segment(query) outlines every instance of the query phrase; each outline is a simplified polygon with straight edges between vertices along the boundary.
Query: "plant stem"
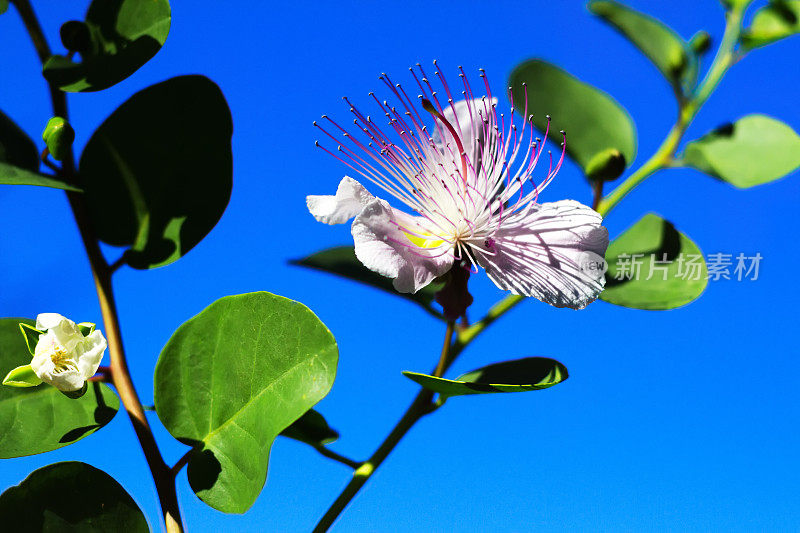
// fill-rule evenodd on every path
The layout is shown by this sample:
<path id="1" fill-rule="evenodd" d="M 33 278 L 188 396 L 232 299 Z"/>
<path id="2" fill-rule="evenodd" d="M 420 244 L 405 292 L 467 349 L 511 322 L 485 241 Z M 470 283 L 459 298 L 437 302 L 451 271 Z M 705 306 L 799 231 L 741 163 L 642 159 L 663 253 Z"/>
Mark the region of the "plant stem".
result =
<path id="1" fill-rule="evenodd" d="M 357 469 L 364 463 L 362 462 L 356 461 L 340 454 L 330 449 L 323 445 L 312 445 L 313 448 L 324 457 L 331 459 L 347 466 L 353 469 Z"/>
<path id="2" fill-rule="evenodd" d="M 685 132 L 696 116 L 699 110 L 709 97 L 727 71 L 735 61 L 734 49 L 740 35 L 743 9 L 740 5 L 726 13 L 726 25 L 722 41 L 710 68 L 705 77 L 698 87 L 693 97 L 680 105 L 678 119 L 656 152 L 645 163 L 618 186 L 599 203 L 597 210 L 604 217 L 630 192 L 657 171 L 670 165 Z"/>
<path id="3" fill-rule="evenodd" d="M 183 531 L 174 479 L 160 452 L 131 379 L 125 356 L 111 280 L 112 271 L 104 257 L 94 234 L 83 197 L 80 193 L 67 192 L 67 196 L 90 263 L 103 319 L 110 357 L 110 372 L 113 384 L 125 407 L 145 456 L 157 489 L 167 533 L 179 533 Z M 18 11 L 34 45 L 40 60 L 43 64 L 51 55 L 46 39 L 29 0 L 11 0 Z M 68 119 L 66 95 L 55 86 L 49 85 L 54 115 Z M 74 157 L 71 150 L 63 162 L 62 176 L 71 182 L 75 179 Z"/>
<path id="4" fill-rule="evenodd" d="M 327 531 L 342 512 L 386 458 L 415 423 L 435 409 L 432 401 L 434 392 L 423 388 L 417 395 L 403 416 L 370 458 L 359 466 L 354 473 L 352 479 L 326 512 L 314 529 L 314 533 L 319 533 Z M 443 348 L 437 365 L 433 375 L 440 378 L 455 359 L 449 355 L 453 345 L 453 336 L 455 329 L 454 321 L 448 321 Z"/>

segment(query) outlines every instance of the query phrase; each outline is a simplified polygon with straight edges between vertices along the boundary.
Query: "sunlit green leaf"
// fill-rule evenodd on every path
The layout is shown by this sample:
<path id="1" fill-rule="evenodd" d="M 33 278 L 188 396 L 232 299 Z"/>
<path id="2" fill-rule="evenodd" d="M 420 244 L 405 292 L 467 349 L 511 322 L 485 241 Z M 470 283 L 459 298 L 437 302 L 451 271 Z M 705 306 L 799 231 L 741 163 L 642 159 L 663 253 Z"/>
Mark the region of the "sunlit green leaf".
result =
<path id="1" fill-rule="evenodd" d="M 39 152 L 33 140 L 10 118 L 0 110 L 0 163 L 16 167 L 20 169 L 35 172 L 39 169 Z M 0 169 L 0 180 L 5 172 Z"/>
<path id="2" fill-rule="evenodd" d="M 750 27 L 744 30 L 741 39 L 742 45 L 747 49 L 751 49 L 766 45 L 800 32 L 800 0 L 790 0 L 782 1 L 778 0 L 757 11 L 754 16 Z"/>
<path id="3" fill-rule="evenodd" d="M 0 523 L 5 532 L 47 532 L 102 533 L 107 532 L 148 533 L 149 529 L 145 516 L 131 497 L 119 483 L 103 471 L 84 463 L 71 461 L 52 464 L 34 471 L 18 485 L 10 487 L 0 495 Z"/>
<path id="4" fill-rule="evenodd" d="M 51 56 L 44 66 L 44 76 L 51 83 L 67 92 L 96 91 L 107 88 L 123 80 L 135 72 L 157 53 L 166 40 L 170 28 L 171 14 L 168 0 L 93 0 L 88 9 L 84 25 L 76 21 L 70 21 L 61 33 L 66 48 L 81 52 L 82 61 L 78 64 L 67 56 L 57 55 Z"/>
<path id="5" fill-rule="evenodd" d="M 339 436 L 338 432 L 330 427 L 325 419 L 320 413 L 312 409 L 305 413 L 288 427 L 279 434 L 286 437 L 314 446 L 318 446 L 328 444 L 337 440 Z"/>
<path id="6" fill-rule="evenodd" d="M 231 115 L 220 89 L 212 82 L 203 76 L 179 76 L 137 92 L 110 116 L 91 137 L 80 159 L 80 173 L 90 214 L 99 238 L 110 245 L 130 246 L 124 257 L 128 265 L 142 269 L 166 265 L 186 254 L 214 227 L 226 208 L 232 188 Z"/>
<path id="7" fill-rule="evenodd" d="M 686 146 L 683 163 L 740 188 L 747 188 L 766 183 L 784 177 L 800 167 L 800 137 L 791 127 L 780 121 L 764 115 L 752 114 L 741 118 L 734 123 L 723 126 Z"/>
<path id="8" fill-rule="evenodd" d="M 372 286 L 397 296 L 403 297 L 417 303 L 430 311 L 436 293 L 441 287 L 442 283 L 431 283 L 414 294 L 397 292 L 393 287 L 391 279 L 380 275 L 366 268 L 357 258 L 353 246 L 342 246 L 321 251 L 302 259 L 289 261 L 291 264 L 316 269 Z"/>
<path id="9" fill-rule="evenodd" d="M 441 378 L 419 373 L 404 371 L 404 375 L 427 389 L 438 393 L 444 397 L 478 394 L 518 392 L 545 389 L 562 382 L 568 378 L 568 372 L 565 366 L 556 360 L 542 357 L 529 357 L 489 365 L 464 374 L 453 380 Z"/>
<path id="10" fill-rule="evenodd" d="M 0 162 L 0 185 L 29 185 L 81 192 L 80 188 L 68 184 L 62 181 L 34 172 Z"/>
<path id="11" fill-rule="evenodd" d="M 613 0 L 596 0 L 588 4 L 589 10 L 610 24 L 626 37 L 649 58 L 668 80 L 686 93 L 694 87 L 697 77 L 696 57 L 686 41 L 673 30 L 657 19 L 641 13 Z"/>
<path id="12" fill-rule="evenodd" d="M 42 453 L 68 445 L 96 431 L 111 421 L 119 407 L 119 400 L 112 390 L 105 385 L 95 382 L 81 399 L 70 399 L 55 388 L 45 384 L 29 388 L 14 388 L 0 385 L 0 427 L 4 429 L 0 435 L 0 458 L 18 457 Z M 18 323 L 33 325 L 35 321 L 19 318 L 0 318 L 0 373 L 4 374 L 18 366 L 30 364 L 31 358 Z"/>
<path id="13" fill-rule="evenodd" d="M 606 255 L 608 266 L 605 289 L 600 295 L 600 299 L 613 304 L 637 309 L 656 310 L 673 309 L 687 304 L 700 296 L 707 284 L 708 271 L 701 251 L 690 239 L 676 229 L 673 224 L 654 214 L 648 214 L 610 243 Z"/>
<path id="14" fill-rule="evenodd" d="M 553 116 L 550 131 L 558 142 L 561 138 L 558 130 L 566 130 L 567 138 L 566 147 L 567 153 L 583 170 L 588 176 L 588 167 L 605 169 L 609 167 L 596 159 L 599 153 L 615 158 L 624 157 L 624 165 L 616 165 L 622 169 L 633 162 L 636 152 L 636 135 L 634 125 L 628 114 L 612 97 L 596 88 L 577 79 L 558 67 L 534 58 L 514 68 L 508 85 L 512 88 L 515 110 L 520 113 L 526 113 L 525 94 L 527 90 L 527 115 L 533 115 L 534 125 L 543 132 L 547 125 L 546 115 Z M 609 175 L 601 179 L 612 179 L 618 176 Z"/>
<path id="15" fill-rule="evenodd" d="M 275 438 L 328 393 L 335 377 L 338 354 L 336 343 L 329 330 L 310 310 L 301 304 L 266 292 L 224 297 L 182 325 L 173 335 L 163 350 L 156 366 L 154 395 L 156 411 L 163 424 L 174 437 L 196 448 L 188 461 L 188 481 L 198 497 L 213 508 L 229 513 L 243 513 L 254 503 L 265 482 L 270 449 Z"/>
<path id="16" fill-rule="evenodd" d="M 11 370 L 2 381 L 2 385 L 6 386 L 26 388 L 40 385 L 42 381 L 35 373 L 30 364 L 19 366 Z"/>

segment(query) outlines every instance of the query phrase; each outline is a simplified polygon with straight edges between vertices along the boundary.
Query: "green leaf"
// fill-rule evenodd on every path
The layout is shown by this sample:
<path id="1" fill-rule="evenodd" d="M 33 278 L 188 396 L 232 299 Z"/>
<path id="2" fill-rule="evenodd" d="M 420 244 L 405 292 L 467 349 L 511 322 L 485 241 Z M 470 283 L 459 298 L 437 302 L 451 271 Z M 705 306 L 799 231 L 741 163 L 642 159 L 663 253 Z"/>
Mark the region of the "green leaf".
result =
<path id="1" fill-rule="evenodd" d="M 8 8 L 9 4 L 9 0 L 0 0 L 0 14 L 2 14 L 6 12 Z"/>
<path id="2" fill-rule="evenodd" d="M 3 380 L 2 385 L 21 388 L 34 387 L 39 385 L 43 382 L 34 372 L 30 364 L 19 366 L 10 371 Z"/>
<path id="3" fill-rule="evenodd" d="M 85 463 L 69 461 L 52 464 L 34 471 L 18 485 L 11 487 L 0 495 L 0 521 L 5 531 L 26 532 L 89 532 L 98 533 L 114 531 L 123 531 L 127 533 L 149 533 L 149 528 L 145 516 L 132 498 L 119 483 L 106 473 Z"/>
<path id="4" fill-rule="evenodd" d="M 112 390 L 105 385 L 94 382 L 86 395 L 79 399 L 70 399 L 51 386 L 23 388 L 0 387 L 0 428 L 4 428 L 0 436 L 0 458 L 20 457 L 50 451 L 70 444 L 96 431 L 108 423 L 115 415 L 119 407 L 119 400 Z M 32 361 L 24 339 L 20 332 L 19 323 L 34 324 L 32 320 L 17 318 L 0 318 L 0 369 L 5 370 L 28 364 Z"/>
<path id="5" fill-rule="evenodd" d="M 26 323 L 23 322 L 18 325 L 22 334 L 31 357 L 35 356 L 35 348 L 38 343 L 40 336 L 45 333 Z"/>
<path id="6" fill-rule="evenodd" d="M 588 3 L 589 10 L 610 24 L 631 41 L 645 56 L 649 58 L 663 75 L 676 87 L 686 93 L 692 90 L 697 80 L 696 57 L 688 43 L 669 27 L 660 21 L 615 1 L 599 0 Z"/>
<path id="7" fill-rule="evenodd" d="M 770 182 L 790 174 L 800 166 L 800 138 L 792 128 L 779 120 L 761 114 L 753 114 L 741 118 L 734 123 L 722 127 L 687 145 L 683 158 L 683 163 L 740 188 L 747 188 Z"/>
<path id="8" fill-rule="evenodd" d="M 42 137 L 46 144 L 49 152 L 55 160 L 60 161 L 68 157 L 75 137 L 75 133 L 73 128 L 66 120 L 61 117 L 52 117 L 48 122 L 43 132 Z"/>
<path id="9" fill-rule="evenodd" d="M 140 91 L 119 107 L 92 135 L 80 159 L 80 173 L 90 214 L 99 238 L 110 245 L 130 246 L 123 257 L 130 266 L 141 269 L 153 268 L 171 263 L 187 253 L 214 227 L 226 208 L 232 190 L 231 115 L 224 97 L 218 87 L 205 77 L 192 75 L 173 78 Z"/>
<path id="10" fill-rule="evenodd" d="M 628 113 L 609 95 L 577 79 L 558 67 L 534 58 L 519 65 L 511 73 L 509 84 L 513 92 L 513 104 L 518 112 L 525 113 L 525 93 L 527 89 L 527 115 L 533 115 L 533 124 L 543 132 L 547 125 L 546 115 L 552 115 L 551 133 L 565 130 L 567 135 L 566 152 L 592 180 L 587 170 L 591 164 L 592 168 L 608 168 L 595 158 L 601 152 L 617 158 L 621 153 L 625 163 L 622 168 L 632 163 L 636 153 L 636 134 L 634 125 Z M 603 177 L 610 180 L 619 176 Z"/>
<path id="11" fill-rule="evenodd" d="M 265 292 L 223 297 L 179 327 L 165 346 L 156 365 L 154 397 L 156 410 L 161 421 L 173 437 L 196 448 L 188 463 L 188 481 L 198 497 L 213 508 L 230 513 L 243 513 L 253 504 L 265 483 L 270 449 L 275 438 L 328 393 L 335 377 L 338 354 L 336 343 L 328 328 L 306 307 L 299 303 Z"/>
<path id="12" fill-rule="evenodd" d="M 36 172 L 39 168 L 39 152 L 34 142 L 17 124 L 0 110 L 0 163 L 16 167 L 27 171 Z M 5 173 L 0 169 L 0 181 Z"/>
<path id="13" fill-rule="evenodd" d="M 88 49 L 80 50 L 82 61 L 78 63 L 63 55 L 53 55 L 44 63 L 43 72 L 46 80 L 66 92 L 87 92 L 105 89 L 127 78 L 154 56 L 165 43 L 170 27 L 171 16 L 169 2 L 165 0 L 93 0 L 88 9 L 83 31 L 78 33 L 75 21 L 68 22 L 69 27 L 62 31 L 65 47 L 75 50 L 78 43 Z M 83 35 L 77 43 L 75 35 Z M 88 36 L 89 44 L 84 42 Z"/>
<path id="14" fill-rule="evenodd" d="M 751 49 L 763 46 L 800 32 L 800 0 L 788 0 L 786 1 L 774 1 L 765 7 L 756 11 L 749 28 L 744 30 L 740 39 L 744 49 Z"/>
<path id="15" fill-rule="evenodd" d="M 648 214 L 610 243 L 606 253 L 607 268 L 605 289 L 600 295 L 600 299 L 613 304 L 631 308 L 650 310 L 664 310 L 676 308 L 687 304 L 700 296 L 707 284 L 708 272 L 702 252 L 690 239 L 676 229 L 673 224 L 654 214 Z"/>
<path id="16" fill-rule="evenodd" d="M 84 337 L 91 335 L 94 331 L 96 327 L 96 324 L 87 322 L 77 323 L 77 326 Z"/>
<path id="17" fill-rule="evenodd" d="M 0 185 L 31 185 L 78 192 L 82 192 L 81 189 L 53 178 L 34 172 L 0 162 Z"/>
<path id="18" fill-rule="evenodd" d="M 399 293 L 394 289 L 391 279 L 380 275 L 366 268 L 357 258 L 353 246 L 341 246 L 320 251 L 305 258 L 290 261 L 291 264 L 323 271 L 375 287 L 386 292 L 408 299 L 420 305 L 430 312 L 440 316 L 432 310 L 432 306 L 436 292 L 442 287 L 442 283 L 432 283 L 413 294 Z"/>
<path id="19" fill-rule="evenodd" d="M 331 443 L 337 440 L 339 436 L 338 432 L 330 427 L 325 419 L 320 413 L 312 408 L 279 434 L 286 437 L 314 446 L 320 446 Z"/>
<path id="20" fill-rule="evenodd" d="M 560 383 L 568 378 L 568 372 L 565 366 L 554 359 L 539 357 L 530 357 L 488 365 L 464 374 L 453 380 L 407 371 L 402 372 L 405 376 L 427 389 L 438 393 L 444 397 L 478 394 L 518 392 L 545 389 Z"/>

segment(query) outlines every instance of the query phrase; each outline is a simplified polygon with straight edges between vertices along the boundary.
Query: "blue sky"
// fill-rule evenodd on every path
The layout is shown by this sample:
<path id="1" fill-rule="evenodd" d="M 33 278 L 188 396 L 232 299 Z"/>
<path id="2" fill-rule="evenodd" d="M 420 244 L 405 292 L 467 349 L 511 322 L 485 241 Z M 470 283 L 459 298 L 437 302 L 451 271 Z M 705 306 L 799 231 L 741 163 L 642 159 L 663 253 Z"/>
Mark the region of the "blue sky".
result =
<path id="1" fill-rule="evenodd" d="M 799 254 L 795 247 L 800 175 L 742 192 L 689 169 L 660 172 L 627 198 L 605 221 L 613 237 L 651 210 L 672 221 L 705 251 L 764 256 L 757 282 L 715 281 L 693 305 L 666 313 L 629 310 L 598 302 L 581 312 L 554 309 L 531 299 L 478 339 L 454 366 L 453 375 L 490 362 L 532 355 L 555 357 L 567 365 L 572 379 L 548 391 L 454 399 L 412 431 L 337 523 L 337 531 L 708 531 L 797 530 L 800 525 L 796 496 L 800 487 L 800 411 L 796 398 L 800 363 L 792 334 Z M 377 78 L 384 71 L 402 80 L 411 64 L 439 59 L 446 73 L 485 68 L 495 93 L 501 93 L 511 68 L 528 57 L 542 57 L 614 95 L 634 116 L 639 136 L 639 163 L 656 149 L 675 116 L 670 90 L 654 67 L 617 34 L 592 17 L 579 2 L 258 2 L 239 7 L 201 0 L 174 3 L 172 31 L 163 50 L 131 78 L 104 92 L 69 96 L 78 148 L 112 110 L 140 88 L 179 74 L 203 73 L 221 85 L 234 117 L 234 190 L 228 210 L 210 236 L 178 263 L 152 271 L 121 270 L 114 279 L 133 378 L 145 403 L 152 399 L 152 372 L 159 352 L 173 330 L 214 300 L 229 294 L 266 290 L 304 302 L 330 327 L 340 346 L 339 374 L 332 391 L 318 407 L 343 436 L 332 448 L 357 459 L 368 456 L 403 412 L 416 390 L 400 370 L 429 371 L 437 356 L 444 327 L 405 301 L 333 277 L 288 266 L 287 260 L 350 241 L 348 228 L 320 226 L 304 209 L 304 195 L 332 193 L 346 168 L 313 146 L 318 134 L 310 123 L 323 113 L 346 118 L 343 94 L 367 104 L 367 92 L 383 90 Z M 101 322 L 91 277 L 65 198 L 60 192 L 29 187 L 0 188 L 0 316 L 32 316 L 52 310 L 80 320 Z M 179 484 L 185 519 L 191 531 L 309 531 L 349 478 L 348 469 L 321 457 L 304 445 L 281 439 L 273 447 L 267 486 L 248 515 L 226 516 L 207 507 L 193 495 L 182 473 Z M 800 37 L 755 51 L 733 68 L 686 135 L 689 140 L 724 122 L 755 112 L 774 115 L 800 131 L 797 96 Z M 158 515 L 154 489 L 127 417 L 121 414 L 102 431 L 69 447 L 41 456 L 4 461 L 0 486 L 16 484 L 35 468 L 61 460 L 85 460 L 116 477 L 152 519 Z M 14 12 L 0 16 L 2 108 L 36 139 L 51 113 L 47 92 L 33 51 Z M 630 5 L 663 18 L 686 38 L 703 28 L 719 39 L 724 21 L 716 0 L 632 1 Z M 48 36 L 57 49 L 60 23 L 83 17 L 84 2 L 35 2 Z M 589 191 L 574 165 L 566 164 L 541 201 L 573 198 L 589 203 Z M 503 295 L 482 275 L 473 277 L 474 317 Z M 159 440 L 169 463 L 185 451 L 153 418 Z"/>

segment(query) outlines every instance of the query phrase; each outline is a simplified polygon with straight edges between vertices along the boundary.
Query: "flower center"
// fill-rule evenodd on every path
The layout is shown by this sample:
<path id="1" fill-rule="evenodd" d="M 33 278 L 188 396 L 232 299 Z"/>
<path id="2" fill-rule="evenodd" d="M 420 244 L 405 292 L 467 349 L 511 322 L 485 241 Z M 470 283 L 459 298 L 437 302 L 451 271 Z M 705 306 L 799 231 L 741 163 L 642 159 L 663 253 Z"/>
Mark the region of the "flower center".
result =
<path id="1" fill-rule="evenodd" d="M 404 232 L 406 236 L 412 243 L 418 247 L 423 248 L 435 248 L 439 246 L 444 243 L 444 241 L 433 236 L 433 235 L 421 233 L 417 235 L 406 232 Z"/>
<path id="2" fill-rule="evenodd" d="M 54 366 L 54 373 L 61 373 L 73 370 L 77 370 L 77 366 L 74 360 L 71 358 L 69 353 L 60 345 L 54 345 L 52 354 L 50 356 L 52 362 Z"/>

